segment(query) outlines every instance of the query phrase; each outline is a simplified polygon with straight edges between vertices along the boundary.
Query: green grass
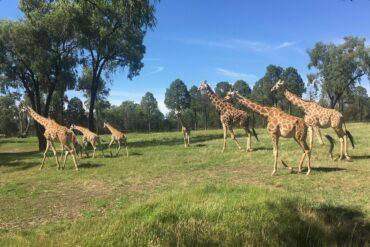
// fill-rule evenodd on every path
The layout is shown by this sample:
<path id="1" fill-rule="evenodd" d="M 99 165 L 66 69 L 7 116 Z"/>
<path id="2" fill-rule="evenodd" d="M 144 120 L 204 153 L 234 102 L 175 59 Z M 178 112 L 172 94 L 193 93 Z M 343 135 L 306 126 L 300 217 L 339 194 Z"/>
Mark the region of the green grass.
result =
<path id="1" fill-rule="evenodd" d="M 312 173 L 308 176 L 296 173 L 301 151 L 292 139 L 280 139 L 280 158 L 295 168 L 292 173 L 279 164 L 277 176 L 271 177 L 273 159 L 271 141 L 265 129 L 258 129 L 260 143 L 252 139 L 253 153 L 240 152 L 229 138 L 226 151 L 222 154 L 222 130 L 192 131 L 190 148 L 184 148 L 180 132 L 143 134 L 129 133 L 129 158 L 122 149 L 119 157 L 108 157 L 109 152 L 105 151 L 106 158 L 98 151 L 96 159 L 84 158 L 80 159 L 79 171 L 75 173 L 71 159 L 67 161 L 66 171 L 57 171 L 55 162 L 50 153 L 43 170 L 38 170 L 43 154 L 36 151 L 37 139 L 0 138 L 0 246 L 370 246 L 370 149 L 369 140 L 370 124 L 347 124 L 356 141 L 356 149 L 348 149 L 353 161 L 329 161 L 327 153 L 328 145 L 320 146 L 315 142 L 312 158 Z M 237 136 L 244 147 L 245 141 L 241 130 L 236 130 Z M 110 136 L 103 136 L 104 146 L 110 141 Z M 323 130 L 323 134 L 328 133 L 335 137 L 333 130 Z M 334 153 L 339 154 L 338 141 Z"/>

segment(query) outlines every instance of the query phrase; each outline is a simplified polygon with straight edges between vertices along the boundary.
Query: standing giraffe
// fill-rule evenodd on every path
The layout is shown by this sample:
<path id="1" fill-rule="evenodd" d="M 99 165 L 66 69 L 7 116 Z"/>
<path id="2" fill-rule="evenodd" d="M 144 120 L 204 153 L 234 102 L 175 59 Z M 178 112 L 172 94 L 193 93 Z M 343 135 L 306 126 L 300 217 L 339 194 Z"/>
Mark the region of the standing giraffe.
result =
<path id="1" fill-rule="evenodd" d="M 294 138 L 294 139 L 304 151 L 300 161 L 298 171 L 301 172 L 303 162 L 306 156 L 308 157 L 308 167 L 307 176 L 311 171 L 311 163 L 310 159 L 311 155 L 311 152 L 306 142 L 307 131 L 307 127 L 303 119 L 290 115 L 286 113 L 277 107 L 273 107 L 263 106 L 248 99 L 242 96 L 236 92 L 228 92 L 227 96 L 224 98 L 228 100 L 232 98 L 235 98 L 241 103 L 248 108 L 266 118 L 268 122 L 267 127 L 268 132 L 270 133 L 273 145 L 274 165 L 273 171 L 271 175 L 275 174 L 277 169 L 278 147 L 279 137 L 290 138 Z M 283 163 L 284 167 L 286 165 Z"/>
<path id="2" fill-rule="evenodd" d="M 127 139 L 126 135 L 122 132 L 118 130 L 113 127 L 108 123 L 104 122 L 104 123 L 103 127 L 108 129 L 111 133 L 111 141 L 109 144 L 109 149 L 112 157 L 112 155 L 111 146 L 113 142 L 116 142 L 118 146 L 116 155 L 117 157 L 121 147 L 121 140 L 125 146 L 126 151 L 126 155 L 128 158 L 127 140 Z"/>
<path id="3" fill-rule="evenodd" d="M 206 90 L 207 93 L 212 103 L 220 114 L 220 120 L 222 124 L 223 128 L 223 134 L 224 140 L 222 152 L 226 149 L 227 130 L 230 130 L 231 139 L 234 140 L 239 149 L 241 149 L 240 145 L 238 141 L 235 137 L 232 126 L 232 124 L 238 121 L 240 125 L 245 131 L 247 136 L 246 151 L 251 152 L 252 151 L 251 144 L 251 136 L 252 132 L 249 128 L 249 117 L 247 113 L 241 110 L 234 108 L 229 102 L 225 102 L 216 95 L 206 81 L 200 84 L 198 91 L 202 90 Z M 253 134 L 258 141 L 257 134 L 252 127 Z"/>
<path id="4" fill-rule="evenodd" d="M 66 151 L 63 164 L 62 169 L 65 167 L 66 159 L 69 154 L 72 156 L 76 171 L 78 170 L 76 159 L 76 154 L 73 137 L 73 132 L 66 127 L 58 124 L 53 120 L 44 117 L 35 112 L 31 107 L 27 106 L 21 108 L 21 112 L 26 112 L 37 122 L 45 128 L 44 136 L 45 136 L 47 143 L 46 149 L 45 150 L 44 155 L 40 169 L 42 169 L 45 161 L 47 153 L 50 147 L 54 154 L 55 159 L 57 164 L 57 170 L 61 169 L 57 154 L 54 144 L 54 141 L 57 140 L 61 143 L 62 147 L 62 153 L 65 148 Z"/>
<path id="5" fill-rule="evenodd" d="M 348 136 L 351 142 L 353 149 L 354 147 L 354 142 L 353 138 L 351 134 L 346 128 L 343 116 L 341 113 L 334 109 L 330 109 L 322 107 L 318 103 L 304 100 L 299 97 L 285 88 L 284 81 L 278 80 L 274 86 L 272 87 L 271 91 L 278 91 L 281 87 L 284 91 L 284 95 L 290 102 L 298 107 L 304 111 L 305 115 L 304 119 L 305 123 L 309 126 L 309 143 L 310 149 L 312 149 L 313 137 L 314 130 L 317 134 L 320 144 L 324 143 L 323 142 L 321 137 L 320 128 L 327 128 L 332 127 L 336 133 L 340 141 L 341 146 L 340 157 L 341 160 L 345 158 L 345 159 L 350 160 L 350 156 L 348 155 L 347 136 Z M 331 159 L 333 159 L 332 150 L 333 149 L 331 146 L 329 153 Z M 328 138 L 332 146 L 333 146 L 332 139 Z"/>
<path id="6" fill-rule="evenodd" d="M 87 146 L 90 143 L 93 148 L 93 158 L 95 158 L 95 156 L 97 145 L 101 148 L 103 157 L 104 157 L 103 149 L 101 147 L 100 139 L 98 135 L 92 132 L 89 129 L 73 124 L 70 127 L 70 129 L 79 131 L 80 132 L 83 134 L 82 141 L 83 139 L 83 147 L 85 151 L 87 157 L 88 157 Z"/>
<path id="7" fill-rule="evenodd" d="M 181 113 L 177 110 L 175 110 L 175 113 L 179 120 L 182 127 L 182 131 L 184 140 L 184 144 L 186 148 L 187 147 L 190 145 L 190 135 L 191 129 L 189 125 L 185 122 Z"/>

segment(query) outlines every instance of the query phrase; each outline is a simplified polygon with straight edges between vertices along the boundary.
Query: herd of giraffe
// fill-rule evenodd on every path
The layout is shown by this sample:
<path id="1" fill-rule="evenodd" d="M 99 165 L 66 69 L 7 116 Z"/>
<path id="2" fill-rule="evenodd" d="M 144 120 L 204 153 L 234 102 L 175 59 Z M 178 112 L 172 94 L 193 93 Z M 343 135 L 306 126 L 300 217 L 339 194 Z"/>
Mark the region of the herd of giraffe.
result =
<path id="1" fill-rule="evenodd" d="M 275 174 L 277 170 L 278 154 L 278 145 L 280 137 L 289 138 L 293 138 L 303 150 L 303 153 L 298 166 L 298 171 L 301 172 L 303 162 L 307 156 L 308 164 L 307 176 L 311 171 L 311 155 L 314 131 L 316 132 L 320 144 L 323 143 L 320 131 L 320 128 L 325 128 L 332 127 L 338 136 L 341 144 L 340 159 L 350 159 L 348 153 L 347 136 L 354 148 L 353 137 L 346 128 L 342 114 L 335 110 L 325 108 L 314 102 L 308 101 L 302 99 L 285 88 L 283 80 L 278 80 L 271 90 L 274 91 L 282 90 L 286 99 L 304 111 L 305 115 L 303 119 L 289 114 L 277 107 L 265 106 L 257 103 L 241 95 L 235 91 L 229 91 L 224 99 L 220 98 L 212 89 L 206 81 L 200 84 L 198 91 L 206 91 L 212 103 L 220 114 L 220 119 L 223 130 L 223 144 L 222 153 L 225 150 L 228 131 L 230 132 L 231 139 L 234 140 L 238 148 L 242 149 L 239 142 L 236 138 L 233 129 L 233 124 L 238 123 L 245 131 L 247 139 L 246 144 L 246 152 L 252 152 L 251 139 L 252 134 L 258 140 L 257 134 L 254 129 L 249 127 L 250 117 L 247 112 L 234 107 L 229 101 L 235 99 L 249 109 L 267 119 L 267 129 L 272 139 L 274 160 L 274 167 L 271 175 Z M 76 169 L 78 171 L 77 156 L 78 151 L 82 158 L 82 150 L 84 150 L 88 158 L 87 146 L 90 144 L 93 149 L 93 153 L 92 157 L 95 158 L 96 150 L 99 146 L 104 158 L 104 155 L 99 136 L 86 128 L 73 124 L 68 128 L 57 123 L 53 120 L 42 116 L 35 112 L 31 107 L 23 106 L 20 111 L 26 112 L 37 122 L 45 128 L 44 134 L 47 144 L 40 169 L 42 169 L 45 161 L 47 152 L 51 149 L 54 155 L 58 169 L 64 169 L 66 161 L 68 155 L 71 155 Z M 118 156 L 122 142 L 125 146 L 126 150 L 126 156 L 128 156 L 127 142 L 127 138 L 126 134 L 118 130 L 108 123 L 104 122 L 104 128 L 107 128 L 111 134 L 111 141 L 108 146 L 112 157 L 111 145 L 116 142 L 117 148 L 116 155 Z M 190 125 L 185 122 L 182 115 L 177 109 L 175 113 L 181 124 L 185 147 L 190 146 Z M 61 155 L 65 157 L 62 166 L 60 166 L 56 149 L 54 144 L 56 141 L 60 142 L 62 151 Z M 83 145 L 78 144 L 77 138 L 73 130 L 80 131 L 83 135 L 82 139 Z M 330 136 L 326 136 L 329 140 L 331 144 L 330 152 L 330 158 L 333 159 L 332 151 L 333 149 L 333 140 Z M 306 140 L 307 134 L 309 137 L 309 145 Z M 288 166 L 282 161 L 282 163 L 286 168 Z"/>
<path id="2" fill-rule="evenodd" d="M 57 123 L 53 120 L 42 116 L 36 112 L 29 106 L 23 106 L 20 112 L 26 112 L 38 123 L 45 128 L 44 136 L 46 140 L 47 144 L 40 169 L 42 169 L 46 158 L 46 155 L 50 148 L 52 149 L 57 166 L 57 170 L 64 169 L 66 161 L 68 155 L 71 155 L 77 172 L 78 168 L 77 159 L 77 154 L 76 150 L 80 150 L 80 154 L 82 157 L 82 149 L 84 149 L 87 157 L 88 157 L 87 146 L 90 143 L 93 148 L 93 158 L 95 158 L 96 149 L 100 144 L 100 139 L 98 135 L 83 127 L 72 124 L 69 129 L 66 127 Z M 126 135 L 122 132 L 114 128 L 108 123 L 104 123 L 104 128 L 107 128 L 111 133 L 112 140 L 109 145 L 110 152 L 112 157 L 111 146 L 114 141 L 118 145 L 116 155 L 118 155 L 121 145 L 121 141 L 126 147 L 126 155 L 128 156 L 127 144 L 126 139 L 127 141 Z M 65 150 L 64 162 L 62 166 L 60 166 L 56 149 L 54 144 L 57 140 L 61 144 L 62 156 Z M 83 147 L 79 144 L 73 130 L 76 130 L 82 133 Z M 101 148 L 103 156 L 104 156 L 103 148 L 102 150 Z"/>

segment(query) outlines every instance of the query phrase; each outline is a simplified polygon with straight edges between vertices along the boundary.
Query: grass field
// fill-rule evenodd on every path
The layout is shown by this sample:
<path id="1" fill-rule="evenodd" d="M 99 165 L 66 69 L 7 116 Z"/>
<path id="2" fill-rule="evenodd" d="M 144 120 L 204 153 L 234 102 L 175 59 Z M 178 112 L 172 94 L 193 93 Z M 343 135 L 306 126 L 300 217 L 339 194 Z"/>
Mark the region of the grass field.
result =
<path id="1" fill-rule="evenodd" d="M 64 171 L 57 171 L 55 161 L 50 155 L 42 171 L 38 170 L 43 154 L 36 151 L 37 139 L 0 138 L 0 246 L 370 246 L 370 124 L 356 123 L 347 126 L 355 138 L 356 149 L 349 148 L 352 161 L 329 161 L 327 153 L 328 145 L 321 146 L 315 141 L 312 157 L 312 173 L 308 176 L 296 173 L 301 151 L 292 139 L 280 139 L 280 158 L 295 168 L 292 173 L 280 164 L 276 176 L 270 177 L 273 168 L 272 143 L 265 129 L 256 129 L 261 142 L 252 139 L 253 153 L 240 152 L 229 138 L 226 152 L 221 155 L 222 141 L 222 130 L 192 131 L 190 148 L 184 148 L 180 132 L 143 134 L 129 133 L 129 158 L 122 149 L 119 157 L 102 157 L 101 152 L 97 152 L 97 159 L 82 158 L 77 173 L 70 158 Z M 245 141 L 241 130 L 236 130 L 237 136 L 244 147 Z M 328 133 L 335 137 L 333 130 L 322 130 L 323 134 Z M 110 136 L 103 136 L 105 146 L 110 140 Z M 333 152 L 339 155 L 339 141 Z"/>

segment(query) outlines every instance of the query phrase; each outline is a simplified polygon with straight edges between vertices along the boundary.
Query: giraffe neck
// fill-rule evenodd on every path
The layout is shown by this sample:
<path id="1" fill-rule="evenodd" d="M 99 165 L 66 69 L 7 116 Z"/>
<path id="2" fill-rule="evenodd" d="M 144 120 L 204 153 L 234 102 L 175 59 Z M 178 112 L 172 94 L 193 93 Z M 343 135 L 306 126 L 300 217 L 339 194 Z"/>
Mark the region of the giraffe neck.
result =
<path id="1" fill-rule="evenodd" d="M 267 118 L 269 115 L 269 111 L 270 107 L 267 107 L 259 104 L 249 99 L 242 96 L 238 93 L 236 93 L 237 100 L 245 106 L 252 110 L 253 111 L 261 115 L 262 116 Z"/>
<path id="2" fill-rule="evenodd" d="M 113 127 L 109 124 L 106 123 L 106 125 L 108 129 L 112 134 L 115 133 L 120 132 L 118 130 Z"/>
<path id="3" fill-rule="evenodd" d="M 295 105 L 301 109 L 305 111 L 308 106 L 307 107 L 307 102 L 306 102 L 299 97 L 293 93 L 286 89 L 284 90 L 284 94 L 288 101 L 289 101 L 294 105 Z"/>
<path id="4" fill-rule="evenodd" d="M 212 103 L 216 108 L 219 111 L 223 111 L 227 106 L 213 91 L 208 84 L 207 89 L 207 93 Z"/>
<path id="5" fill-rule="evenodd" d="M 179 120 L 181 125 L 184 127 L 186 126 L 184 122 L 181 114 L 179 113 L 178 112 L 177 116 Z"/>
<path id="6" fill-rule="evenodd" d="M 30 107 L 28 106 L 27 108 L 30 115 L 33 119 L 41 125 L 45 127 L 45 126 L 50 120 L 42 116 L 35 111 Z"/>
<path id="7" fill-rule="evenodd" d="M 91 132 L 87 129 L 80 126 L 76 126 L 73 128 L 79 131 L 84 134 Z"/>

